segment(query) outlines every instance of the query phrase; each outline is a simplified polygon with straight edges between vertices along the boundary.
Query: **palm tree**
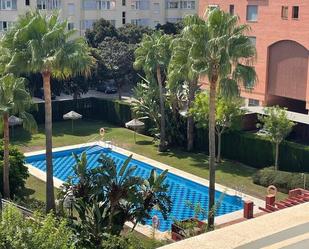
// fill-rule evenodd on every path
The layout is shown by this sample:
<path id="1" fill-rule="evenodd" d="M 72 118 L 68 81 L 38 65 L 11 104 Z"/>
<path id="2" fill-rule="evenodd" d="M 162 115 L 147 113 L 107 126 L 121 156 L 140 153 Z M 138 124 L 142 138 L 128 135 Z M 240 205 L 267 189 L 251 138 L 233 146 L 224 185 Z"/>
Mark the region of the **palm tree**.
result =
<path id="1" fill-rule="evenodd" d="M 4 153 L 3 176 L 3 193 L 5 198 L 10 198 L 9 175 L 9 116 L 11 115 L 18 114 L 23 120 L 23 127 L 32 132 L 36 131 L 37 127 L 34 119 L 31 114 L 27 113 L 26 110 L 29 109 L 32 104 L 31 97 L 25 88 L 25 80 L 22 78 L 15 78 L 12 74 L 8 74 L 0 78 L 0 115 L 2 119 L 3 123 L 4 145 Z"/>
<path id="2" fill-rule="evenodd" d="M 142 40 L 135 52 L 135 58 L 134 67 L 137 69 L 143 69 L 146 75 L 148 81 L 154 81 L 154 75 L 156 75 L 156 80 L 158 84 L 159 88 L 160 104 L 160 112 L 161 116 L 160 121 L 160 138 L 159 151 L 166 151 L 166 134 L 165 113 L 165 103 L 163 83 L 164 83 L 164 75 L 166 75 L 167 68 L 169 63 L 171 51 L 170 50 L 170 45 L 172 38 L 171 36 L 163 34 L 157 31 L 150 35 L 145 35 Z"/>
<path id="3" fill-rule="evenodd" d="M 215 167 L 216 153 L 215 148 L 216 104 L 216 98 L 217 90 L 225 97 L 239 94 L 239 84 L 241 84 L 246 88 L 251 88 L 256 80 L 256 75 L 254 67 L 252 67 L 252 61 L 256 53 L 255 49 L 250 40 L 246 35 L 250 30 L 250 26 L 239 24 L 238 16 L 232 16 L 217 8 L 206 12 L 206 20 L 191 25 L 193 45 L 190 50 L 190 55 L 193 61 L 193 69 L 208 80 L 209 84 L 209 177 L 209 199 L 208 222 L 208 228 L 213 230 L 214 222 L 214 213 L 212 209 L 215 204 Z"/>
<path id="4" fill-rule="evenodd" d="M 193 62 L 191 57 L 189 56 L 190 50 L 193 44 L 191 39 L 192 35 L 192 31 L 191 28 L 193 24 L 198 24 L 202 20 L 197 16 L 186 16 L 183 22 L 184 28 L 179 37 L 175 39 L 172 43 L 172 56 L 169 65 L 169 77 L 168 81 L 171 92 L 175 92 L 174 89 L 180 84 L 184 84 L 185 81 L 188 85 L 188 94 L 187 98 L 188 104 L 188 111 L 192 106 L 193 102 L 195 98 L 195 94 L 198 88 L 198 73 L 192 69 Z M 192 114 L 188 113 L 187 120 L 187 150 L 190 151 L 193 149 L 194 137 L 194 119 Z"/>
<path id="5" fill-rule="evenodd" d="M 19 18 L 13 28 L 5 34 L 1 42 L 3 47 L 11 51 L 12 56 L 6 68 L 6 72 L 11 72 L 16 74 L 27 73 L 41 73 L 43 78 L 43 83 L 45 103 L 45 124 L 46 146 L 46 165 L 47 169 L 46 190 L 46 210 L 49 211 L 55 208 L 53 181 L 52 148 L 52 120 L 51 89 L 50 82 L 52 77 L 59 78 L 64 78 L 81 74 L 88 75 L 94 62 L 94 58 L 90 54 L 89 48 L 83 38 L 73 38 L 75 31 L 67 31 L 67 21 L 60 21 L 57 12 L 48 17 L 38 12 L 29 12 Z"/>

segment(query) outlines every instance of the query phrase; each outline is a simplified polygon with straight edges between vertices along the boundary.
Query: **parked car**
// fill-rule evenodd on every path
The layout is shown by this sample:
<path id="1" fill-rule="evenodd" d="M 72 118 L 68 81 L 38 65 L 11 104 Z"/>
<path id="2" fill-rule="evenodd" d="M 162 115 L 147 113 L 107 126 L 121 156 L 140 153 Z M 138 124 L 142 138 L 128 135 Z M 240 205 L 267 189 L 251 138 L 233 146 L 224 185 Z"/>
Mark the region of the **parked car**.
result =
<path id="1" fill-rule="evenodd" d="M 261 129 L 255 133 L 257 134 L 255 135 L 262 136 L 269 136 L 270 134 L 267 130 L 263 129 Z"/>
<path id="2" fill-rule="evenodd" d="M 42 88 L 40 88 L 36 93 L 34 96 L 35 97 L 40 98 L 44 100 L 44 89 Z M 56 95 L 55 94 L 51 92 L 51 100 L 55 100 L 56 99 Z"/>
<path id="3" fill-rule="evenodd" d="M 112 94 L 117 93 L 117 88 L 114 80 L 108 80 L 110 81 L 106 81 L 101 83 L 97 86 L 97 91 L 103 92 L 107 94 Z"/>

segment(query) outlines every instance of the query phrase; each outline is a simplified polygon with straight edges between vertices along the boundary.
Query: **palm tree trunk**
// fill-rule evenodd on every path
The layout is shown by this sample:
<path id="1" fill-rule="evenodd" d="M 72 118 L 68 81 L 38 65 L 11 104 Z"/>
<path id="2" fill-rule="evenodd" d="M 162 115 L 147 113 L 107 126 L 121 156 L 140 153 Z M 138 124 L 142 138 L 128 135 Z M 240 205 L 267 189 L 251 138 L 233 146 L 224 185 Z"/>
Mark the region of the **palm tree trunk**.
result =
<path id="1" fill-rule="evenodd" d="M 220 132 L 217 133 L 218 140 L 217 144 L 218 143 L 217 147 L 218 145 L 217 154 L 217 163 L 221 163 L 221 139 L 222 133 Z"/>
<path id="2" fill-rule="evenodd" d="M 51 72 L 49 71 L 45 71 L 42 73 L 43 79 L 43 83 L 45 103 L 45 126 L 46 148 L 46 211 L 48 212 L 54 210 L 55 210 L 54 186 L 53 179 L 53 175 L 52 152 L 52 116 L 51 93 L 51 88 L 50 84 Z"/>
<path id="3" fill-rule="evenodd" d="M 7 112 L 3 114 L 3 124 L 4 132 L 3 130 L 4 136 L 4 156 L 3 175 L 3 190 L 4 198 L 5 198 L 9 199 L 10 197 L 9 177 L 9 167 L 10 169 L 9 160 L 9 124 L 8 120 L 9 116 Z"/>
<path id="4" fill-rule="evenodd" d="M 275 170 L 278 170 L 278 166 L 279 152 L 279 143 L 276 143 L 275 146 Z"/>
<path id="5" fill-rule="evenodd" d="M 214 229 L 215 203 L 215 161 L 216 157 L 215 150 L 216 146 L 215 139 L 215 121 L 216 99 L 216 85 L 218 77 L 217 73 L 213 73 L 213 75 L 210 81 L 209 113 L 209 198 L 208 217 L 208 221 L 207 225 L 209 230 L 213 230 Z"/>
<path id="6" fill-rule="evenodd" d="M 118 99 L 121 100 L 122 98 L 122 90 L 121 92 L 122 88 L 121 90 L 121 85 L 119 81 L 120 80 L 122 79 L 118 79 L 117 82 L 118 80 L 117 84 L 118 92 Z"/>
<path id="7" fill-rule="evenodd" d="M 188 151 L 192 151 L 194 142 L 194 119 L 192 115 L 189 115 L 187 118 L 187 149 Z M 188 104 L 188 111 L 191 108 L 195 97 L 195 94 L 197 86 L 197 79 L 193 79 L 189 84 Z"/>
<path id="8" fill-rule="evenodd" d="M 163 90 L 161 72 L 159 64 L 157 67 L 157 79 L 159 87 L 160 99 L 160 111 L 161 115 L 160 124 L 160 138 L 159 151 L 162 152 L 166 151 L 166 146 L 165 121 L 165 112 L 164 99 L 164 95 Z"/>

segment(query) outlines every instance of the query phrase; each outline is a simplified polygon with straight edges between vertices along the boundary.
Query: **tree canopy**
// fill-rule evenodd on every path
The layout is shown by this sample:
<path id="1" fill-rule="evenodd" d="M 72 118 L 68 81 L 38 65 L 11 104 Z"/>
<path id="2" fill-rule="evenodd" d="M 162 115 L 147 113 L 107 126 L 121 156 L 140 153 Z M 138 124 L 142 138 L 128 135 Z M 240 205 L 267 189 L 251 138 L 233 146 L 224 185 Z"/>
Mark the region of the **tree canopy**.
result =
<path id="1" fill-rule="evenodd" d="M 275 152 L 275 169 L 278 169 L 279 145 L 288 135 L 292 130 L 293 126 L 295 125 L 294 122 L 289 119 L 287 115 L 286 109 L 282 108 L 281 109 L 279 106 L 269 107 L 265 108 L 265 115 L 261 115 L 258 117 L 259 121 L 263 124 L 259 124 L 260 127 L 261 125 L 266 132 L 266 136 L 275 144 L 276 149 Z"/>

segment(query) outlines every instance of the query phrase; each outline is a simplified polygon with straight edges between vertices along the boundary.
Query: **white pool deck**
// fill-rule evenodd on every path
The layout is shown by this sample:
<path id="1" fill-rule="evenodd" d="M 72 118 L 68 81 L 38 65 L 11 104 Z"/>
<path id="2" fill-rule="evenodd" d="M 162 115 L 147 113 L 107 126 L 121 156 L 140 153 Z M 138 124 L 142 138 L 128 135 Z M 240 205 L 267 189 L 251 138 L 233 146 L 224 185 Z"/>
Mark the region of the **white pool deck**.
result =
<path id="1" fill-rule="evenodd" d="M 151 165 L 159 169 L 163 170 L 167 170 L 171 173 L 198 183 L 205 186 L 209 187 L 209 182 L 208 180 L 170 166 L 159 162 L 138 154 L 129 151 L 122 148 L 111 145 L 101 141 L 94 142 L 74 145 L 54 148 L 53 152 L 61 151 L 79 148 L 96 145 L 109 148 L 118 153 L 128 156 L 133 155 L 133 158 L 140 161 Z M 243 217 L 243 210 L 239 210 L 231 213 L 216 217 L 216 226 L 233 220 L 238 219 Z M 46 172 L 43 171 L 35 167 L 30 164 L 26 164 L 29 170 L 29 173 L 34 176 L 45 182 L 46 182 Z M 250 200 L 254 202 L 254 213 L 260 213 L 258 207 L 265 205 L 263 200 L 241 193 L 242 200 Z M 216 190 L 229 195 L 233 196 L 237 194 L 240 196 L 240 193 L 233 189 L 224 186 L 216 183 Z M 138 225 L 135 230 L 149 237 L 151 237 L 153 233 L 152 227 L 148 226 Z M 43 154 L 45 153 L 45 150 L 40 150 L 38 151 L 24 153 L 25 157 Z M 156 231 L 156 237 L 161 238 L 168 238 L 169 236 L 168 232 L 164 232 Z M 58 178 L 54 177 L 54 187 L 59 188 L 64 182 Z M 130 227 L 132 227 L 131 223 L 126 224 Z"/>

